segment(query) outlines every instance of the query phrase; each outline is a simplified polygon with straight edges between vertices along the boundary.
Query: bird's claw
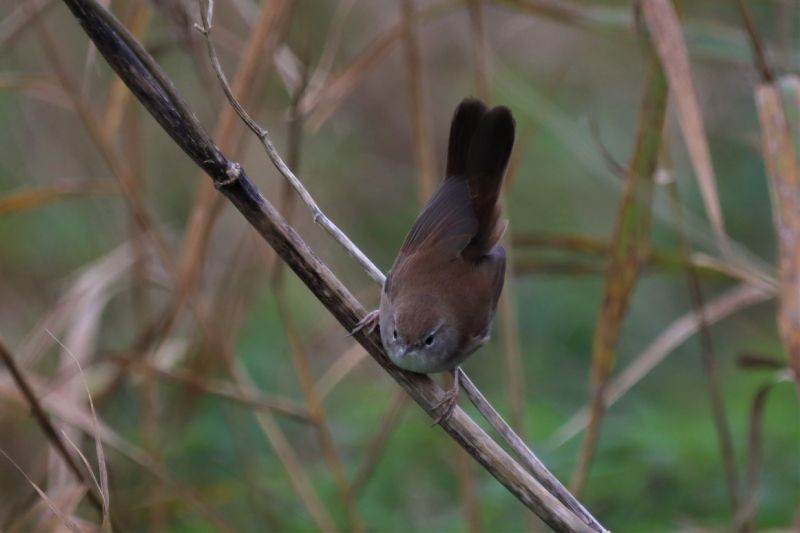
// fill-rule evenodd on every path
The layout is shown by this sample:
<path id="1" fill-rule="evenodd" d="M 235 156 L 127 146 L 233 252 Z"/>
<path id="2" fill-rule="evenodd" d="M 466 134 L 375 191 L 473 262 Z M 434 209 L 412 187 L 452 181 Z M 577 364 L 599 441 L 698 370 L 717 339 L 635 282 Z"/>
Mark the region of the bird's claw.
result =
<path id="1" fill-rule="evenodd" d="M 443 398 L 436 403 L 433 407 L 434 410 L 441 410 L 441 411 L 434 420 L 433 425 L 437 425 L 446 420 L 450 417 L 457 404 L 459 391 L 456 389 L 451 389 L 446 391 Z"/>
<path id="2" fill-rule="evenodd" d="M 437 402 L 433 407 L 433 411 L 441 409 L 440 413 L 434 420 L 433 426 L 447 420 L 450 417 L 457 404 L 458 397 L 460 389 L 459 377 L 460 369 L 456 368 L 453 372 L 453 384 L 451 388 L 446 391 L 442 399 Z"/>
<path id="3" fill-rule="evenodd" d="M 367 335 L 371 334 L 376 328 L 379 322 L 379 310 L 376 309 L 364 315 L 364 316 L 351 331 L 350 334 L 352 336 L 362 331 Z"/>

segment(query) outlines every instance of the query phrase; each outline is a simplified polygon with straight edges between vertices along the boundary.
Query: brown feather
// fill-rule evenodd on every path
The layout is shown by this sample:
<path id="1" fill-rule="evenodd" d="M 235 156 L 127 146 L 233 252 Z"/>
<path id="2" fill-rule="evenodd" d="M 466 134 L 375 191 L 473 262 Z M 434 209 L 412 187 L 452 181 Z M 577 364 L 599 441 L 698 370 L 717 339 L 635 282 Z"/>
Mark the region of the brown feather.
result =
<path id="1" fill-rule="evenodd" d="M 504 175 L 514 144 L 515 124 L 509 108 L 499 106 L 492 109 L 482 117 L 470 144 L 467 165 L 467 172 L 473 200 L 473 207 L 478 223 L 478 229 L 473 241 L 465 252 L 465 256 L 479 258 L 490 252 L 502 235 L 503 225 L 498 223 L 500 212 L 498 201 Z"/>

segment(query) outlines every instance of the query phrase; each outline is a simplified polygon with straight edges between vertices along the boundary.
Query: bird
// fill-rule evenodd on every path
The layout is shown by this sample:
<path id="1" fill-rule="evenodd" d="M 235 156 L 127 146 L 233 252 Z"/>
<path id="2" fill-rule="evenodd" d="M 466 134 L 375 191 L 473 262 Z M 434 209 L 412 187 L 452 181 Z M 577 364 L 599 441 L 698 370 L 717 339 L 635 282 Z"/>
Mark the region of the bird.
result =
<path id="1" fill-rule="evenodd" d="M 352 331 L 379 329 L 382 344 L 391 362 L 403 370 L 425 374 L 448 372 L 453 376 L 452 385 L 433 409 L 438 413 L 434 425 L 448 418 L 457 404 L 459 389 L 459 366 L 489 340 L 491 325 L 504 284 L 506 253 L 499 241 L 508 223 L 500 219 L 499 197 L 514 142 L 515 122 L 510 110 L 504 106 L 489 107 L 479 99 L 465 98 L 456 108 L 450 126 L 445 177 L 418 216 L 407 235 L 383 284 L 379 309 L 365 315 Z"/>

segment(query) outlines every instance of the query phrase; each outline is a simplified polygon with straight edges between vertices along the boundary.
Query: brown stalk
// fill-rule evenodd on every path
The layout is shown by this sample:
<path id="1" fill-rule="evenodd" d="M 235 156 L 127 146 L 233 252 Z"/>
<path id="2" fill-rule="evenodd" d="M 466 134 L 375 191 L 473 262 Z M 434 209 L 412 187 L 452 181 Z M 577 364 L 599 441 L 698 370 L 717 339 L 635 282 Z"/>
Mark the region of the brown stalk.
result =
<path id="1" fill-rule="evenodd" d="M 102 114 L 104 135 L 113 139 L 118 129 L 124 116 L 131 95 L 120 78 L 113 78 L 110 83 L 105 110 Z M 127 23 L 133 35 L 142 41 L 152 16 L 152 10 L 147 2 L 136 2 L 132 7 L 132 12 Z"/>
<path id="2" fill-rule="evenodd" d="M 383 452 L 409 403 L 409 395 L 401 388 L 397 388 L 385 412 L 381 417 L 381 422 L 370 441 L 362 461 L 358 467 L 352 481 L 352 492 L 357 496 L 362 492 L 372 476 Z"/>
<path id="3" fill-rule="evenodd" d="M 363 521 L 357 509 L 351 486 L 348 481 L 340 458 L 327 422 L 327 418 L 323 404 L 317 393 L 306 350 L 300 339 L 300 334 L 290 316 L 285 300 L 282 287 L 275 286 L 276 301 L 291 349 L 293 367 L 306 399 L 310 415 L 316 429 L 317 437 L 325 459 L 331 472 L 349 520 L 349 528 L 354 531 L 364 531 Z"/>
<path id="4" fill-rule="evenodd" d="M 116 358 L 115 362 L 134 372 L 161 377 L 175 382 L 184 384 L 193 389 L 222 398 L 229 401 L 258 409 L 272 411 L 305 423 L 311 422 L 310 414 L 305 406 L 288 398 L 260 393 L 256 390 L 245 390 L 240 386 L 236 386 L 227 382 L 198 376 L 190 372 L 178 369 L 168 369 L 157 366 L 140 358 L 136 358 L 123 356 Z"/>
<path id="5" fill-rule="evenodd" d="M 122 454 L 151 473 L 157 478 L 166 481 L 170 486 L 173 493 L 191 506 L 212 525 L 221 531 L 232 531 L 213 510 L 208 507 L 191 489 L 185 488 L 170 478 L 165 468 L 145 452 L 126 441 L 108 427 L 98 421 L 100 437 L 104 443 Z M 51 413 L 58 418 L 72 426 L 80 428 L 86 435 L 91 436 L 95 433 L 94 424 L 91 416 L 85 410 L 67 402 L 60 402 L 55 398 L 47 398 L 43 397 L 41 403 L 42 409 Z M 13 400 L 23 402 L 16 395 L 10 396 L 5 388 L 0 388 L 0 393 Z M 40 386 L 34 381 L 29 379 L 29 383 L 33 383 L 38 390 Z"/>
<path id="6" fill-rule="evenodd" d="M 750 41 L 755 66 L 759 73 L 763 82 L 768 83 L 772 83 L 775 79 L 767 58 L 761 37 L 757 30 L 753 21 L 747 5 L 746 0 L 737 0 L 737 5 Z"/>
<path id="7" fill-rule="evenodd" d="M 354 342 L 341 354 L 316 383 L 317 394 L 323 399 L 332 391 L 334 387 L 362 361 L 366 358 L 367 354 L 361 345 L 356 342 Z"/>
<path id="8" fill-rule="evenodd" d="M 466 531 L 470 533 L 479 533 L 481 530 L 481 514 L 477 494 L 475 474 L 472 469 L 473 465 L 468 455 L 463 449 L 457 448 L 454 458 L 456 474 L 458 479 L 458 490 L 464 509 L 466 527 Z"/>
<path id="9" fill-rule="evenodd" d="M 592 26 L 593 24 L 590 18 L 585 16 L 580 7 L 570 5 L 558 0 L 490 0 L 495 4 L 541 17 L 554 20 L 561 23 L 583 28 Z"/>
<path id="10" fill-rule="evenodd" d="M 732 436 L 720 381 L 719 368 L 709 324 L 704 311 L 705 300 L 698 275 L 690 260 L 693 250 L 688 237 L 677 185 L 674 179 L 670 179 L 667 186 L 676 231 L 682 255 L 690 299 L 698 319 L 698 333 L 702 359 L 702 364 L 707 384 L 712 416 L 717 435 L 731 510 L 735 514 L 739 508 L 740 500 L 740 487 Z"/>
<path id="11" fill-rule="evenodd" d="M 402 39 L 404 34 L 404 24 L 401 22 L 386 30 L 367 45 L 363 51 L 350 63 L 333 76 L 323 89 L 309 93 L 300 103 L 300 109 L 303 114 L 309 117 L 309 123 L 312 130 L 319 129 L 336 110 L 343 101 L 364 78 L 374 64 L 387 55 L 394 45 Z M 414 18 L 421 22 L 429 21 L 462 4 L 465 0 L 442 0 L 441 2 L 428 6 L 414 13 Z"/>
<path id="12" fill-rule="evenodd" d="M 753 399 L 748 426 L 747 455 L 747 469 L 746 492 L 744 501 L 736 516 L 735 524 L 739 530 L 752 531 L 758 508 L 759 486 L 758 476 L 760 467 L 762 444 L 762 433 L 763 415 L 767 399 L 774 386 L 782 381 L 792 379 L 783 372 L 777 372 L 775 377 L 767 383 L 759 387 Z"/>
<path id="13" fill-rule="evenodd" d="M 285 298 L 283 270 L 285 264 L 276 257 L 271 280 L 277 308 L 289 343 L 293 367 L 304 394 L 311 418 L 316 431 L 319 444 L 332 475 L 348 518 L 350 529 L 354 531 L 364 531 L 363 520 L 358 511 L 355 499 L 328 425 L 325 409 L 316 387 L 308 355 Z M 289 114 L 288 151 L 290 168 L 299 169 L 302 143 L 303 118 L 299 111 L 299 103 L 306 88 L 308 79 L 307 71 L 303 72 L 301 83 L 295 89 Z M 294 200 L 289 181 L 284 181 L 282 185 L 281 202 L 281 209 L 287 221 L 291 223 Z M 206 24 L 212 12 L 209 6 L 208 15 L 204 20 L 204 28 L 207 37 L 210 29 Z"/>
<path id="14" fill-rule="evenodd" d="M 490 99 L 489 82 L 489 71 L 490 67 L 489 62 L 490 54 L 485 26 L 483 0 L 467 0 L 469 12 L 470 25 L 472 38 L 473 66 L 476 92 L 478 97 L 488 103 Z"/>
<path id="15" fill-rule="evenodd" d="M 640 4 L 644 18 L 651 33 L 654 47 L 657 52 L 668 82 L 670 92 L 676 105 L 678 120 L 700 188 L 705 207 L 718 241 L 721 251 L 727 255 L 730 253 L 730 243 L 726 233 L 724 221 L 720 205 L 714 171 L 702 116 L 693 82 L 687 48 L 681 30 L 679 19 L 671 0 L 641 0 Z"/>
<path id="16" fill-rule="evenodd" d="M 4 72 L 0 74 L 0 90 L 16 90 L 23 91 L 25 95 L 31 98 L 36 98 L 51 105 L 53 105 L 70 111 L 74 111 L 69 99 L 59 85 L 53 82 L 51 77 L 39 75 L 21 74 L 10 72 Z"/>
<path id="17" fill-rule="evenodd" d="M 60 435 L 48 417 L 30 385 L 15 362 L 14 358 L 0 338 L 0 357 L 7 368 L 17 387 L 24 397 L 31 410 L 33 416 L 48 440 L 62 458 L 69 469 L 74 475 L 76 479 L 86 487 L 90 503 L 95 507 L 102 517 L 104 513 L 104 506 L 102 498 L 95 492 L 94 487 L 87 475 L 78 465 L 68 450 Z"/>
<path id="18" fill-rule="evenodd" d="M 254 263 L 255 243 L 248 244 L 252 232 L 246 232 L 234 258 L 229 262 L 231 266 L 225 282 L 220 285 L 213 308 L 221 313 L 219 319 L 215 321 L 216 335 L 207 339 L 207 354 L 217 356 L 222 355 L 222 359 L 235 383 L 239 394 L 244 394 L 247 390 L 258 394 L 258 389 L 244 367 L 236 359 L 231 347 L 239 326 L 241 313 L 236 308 L 242 309 L 247 303 L 240 301 L 237 305 L 233 300 L 236 295 L 243 295 L 241 300 L 246 299 L 252 292 L 243 289 L 253 285 L 255 280 L 245 275 L 248 264 Z M 263 435 L 274 451 L 288 477 L 294 491 L 319 529 L 323 531 L 334 531 L 336 528 L 328 512 L 320 501 L 304 470 L 301 462 L 272 413 L 260 411 L 253 414 Z M 305 405 L 304 410 L 307 415 L 306 421 L 317 427 L 319 426 Z"/>
<path id="19" fill-rule="evenodd" d="M 301 460 L 297 456 L 294 449 L 275 419 L 270 413 L 261 411 L 253 413 L 264 435 L 284 468 L 295 491 L 314 521 L 316 525 L 321 531 L 330 532 L 338 530 L 328 512 L 319 500 L 313 486 L 309 481 L 303 469 Z M 233 363 L 233 371 L 235 379 L 243 389 L 239 391 L 255 388 L 254 384 L 239 364 Z"/>
<path id="20" fill-rule="evenodd" d="M 112 194 L 118 190 L 111 181 L 87 180 L 61 180 L 49 185 L 18 190 L 0 197 L 0 216 L 39 207 L 66 198 L 93 195 L 105 195 Z"/>
<path id="21" fill-rule="evenodd" d="M 778 323 L 782 339 L 794 377 L 798 394 L 800 396 L 800 330 L 796 327 L 800 319 L 800 226 L 800 171 L 793 141 L 779 92 L 775 84 L 763 83 L 756 88 L 755 97 L 761 128 L 762 150 L 768 177 L 773 207 L 773 214 L 778 243 L 778 266 L 779 292 Z"/>
<path id="22" fill-rule="evenodd" d="M 694 335 L 698 331 L 700 324 L 699 314 L 692 310 L 673 321 L 611 381 L 606 389 L 603 399 L 606 408 L 615 404 L 632 388 L 650 374 L 654 368 L 670 355 L 679 346 Z M 703 316 L 708 324 L 713 324 L 737 312 L 768 300 L 775 296 L 774 289 L 767 291 L 762 288 L 745 284 L 739 284 L 709 301 L 703 308 Z M 558 447 L 570 440 L 589 425 L 591 406 L 587 404 L 578 411 L 554 433 L 550 440 L 551 447 Z"/>
<path id="23" fill-rule="evenodd" d="M 511 232 L 508 226 L 500 242 L 506 251 L 507 258 L 506 287 L 501 296 L 499 312 L 499 322 L 503 347 L 508 395 L 510 400 L 510 413 L 511 425 L 523 438 L 525 437 L 524 412 L 525 397 L 524 376 L 516 300 L 516 281 L 518 276 L 516 254 Z M 529 134 L 523 136 L 523 143 L 514 150 L 505 178 L 504 189 L 502 193 L 503 213 L 507 214 L 505 207 L 505 197 L 515 177 L 524 151 L 530 138 Z"/>
<path id="24" fill-rule="evenodd" d="M 0 23 L 0 51 L 7 46 L 15 39 L 36 19 L 55 5 L 54 0 L 27 0 L 24 4 L 19 6 Z"/>
<path id="25" fill-rule="evenodd" d="M 169 313 L 164 335 L 168 334 L 195 285 L 203 264 L 212 228 L 221 204 L 212 184 L 207 181 L 201 181 L 191 210 L 180 257 L 180 281 Z M 293 0 L 280 0 L 276 2 L 265 2 L 262 6 L 258 20 L 250 35 L 232 83 L 232 90 L 238 100 L 249 100 L 253 90 L 258 67 L 262 64 L 265 53 L 264 47 L 270 37 L 274 37 Z M 237 121 L 236 113 L 226 106 L 221 113 L 216 126 L 213 137 L 221 149 L 226 150 L 233 148 L 233 135 Z M 272 42 L 265 56 L 270 57 L 278 41 L 276 37 Z"/>
<path id="26" fill-rule="evenodd" d="M 363 308 L 327 267 L 258 191 L 239 164 L 226 158 L 189 112 L 160 69 L 143 49 L 109 13 L 92 0 L 64 0 L 105 58 L 178 145 L 210 175 L 221 192 L 232 202 L 259 233 L 287 263 L 305 284 L 349 332 L 365 314 Z M 459 407 L 441 426 L 522 502 L 558 531 L 589 531 L 593 529 L 577 517 L 522 468 L 469 418 Z M 426 377 L 401 371 L 392 364 L 386 356 L 376 333 L 368 334 L 362 332 L 355 336 L 382 367 L 405 388 L 430 416 L 436 416 L 434 407 L 444 393 Z"/>
<path id="27" fill-rule="evenodd" d="M 597 318 L 592 348 L 592 364 L 590 380 L 591 413 L 590 421 L 570 485 L 573 492 L 579 494 L 587 478 L 598 438 L 605 405 L 603 400 L 610 375 L 615 363 L 617 345 L 625 315 L 640 272 L 641 263 L 648 253 L 653 178 L 660 149 L 667 97 L 667 87 L 665 77 L 656 57 L 651 52 L 650 65 L 640 111 L 635 147 L 630 162 L 615 225 L 610 258 L 601 306 Z"/>
<path id="28" fill-rule="evenodd" d="M 607 255 L 612 246 L 608 240 L 592 236 L 551 234 L 516 234 L 512 238 L 517 248 L 541 249 L 551 249 L 582 253 L 597 256 Z M 705 277 L 729 278 L 741 281 L 770 290 L 778 283 L 768 275 L 760 275 L 701 253 L 693 253 L 689 259 L 696 274 Z M 594 274 L 604 267 L 588 262 L 568 259 L 550 260 L 537 260 L 524 258 L 515 260 L 519 274 L 534 273 Z M 669 273 L 683 267 L 679 251 L 666 248 L 649 247 L 647 255 L 643 260 L 643 265 L 649 268 L 657 268 Z"/>
<path id="29" fill-rule="evenodd" d="M 412 135 L 414 147 L 418 181 L 417 190 L 419 202 L 423 203 L 431 197 L 436 186 L 435 165 L 429 123 L 429 117 L 427 101 L 424 88 L 423 71 L 421 63 L 419 40 L 417 32 L 417 19 L 414 15 L 414 0 L 401 0 L 404 29 L 405 52 L 408 82 L 410 113 L 412 121 Z"/>
<path id="30" fill-rule="evenodd" d="M 606 274 L 607 268 L 605 264 L 594 264 L 589 262 L 570 260 L 547 260 L 525 259 L 516 259 L 514 262 L 514 270 L 516 278 L 528 275 L 580 276 L 592 275 L 593 276 Z"/>

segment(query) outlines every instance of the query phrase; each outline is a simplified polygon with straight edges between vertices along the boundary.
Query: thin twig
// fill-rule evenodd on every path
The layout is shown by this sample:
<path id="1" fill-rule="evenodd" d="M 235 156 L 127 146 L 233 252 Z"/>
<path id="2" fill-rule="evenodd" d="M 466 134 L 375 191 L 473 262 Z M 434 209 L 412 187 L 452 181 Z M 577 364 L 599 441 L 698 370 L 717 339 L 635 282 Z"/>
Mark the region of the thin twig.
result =
<path id="1" fill-rule="evenodd" d="M 759 73 L 763 82 L 770 83 L 774 82 L 774 75 L 767 59 L 762 40 L 749 11 L 746 0 L 737 0 L 739 11 L 744 23 L 751 45 L 755 66 Z"/>
<path id="2" fill-rule="evenodd" d="M 708 321 L 705 314 L 705 300 L 698 276 L 690 261 L 692 247 L 687 236 L 687 230 L 680 201 L 678 187 L 674 178 L 670 177 L 666 184 L 673 213 L 675 227 L 684 261 L 684 266 L 691 303 L 698 317 L 698 333 L 702 357 L 702 364 L 708 387 L 709 400 L 711 405 L 712 416 L 717 433 L 720 449 L 723 468 L 732 512 L 736 513 L 739 506 L 739 482 L 731 432 L 721 387 L 718 364 Z"/>
<path id="3" fill-rule="evenodd" d="M 135 372 L 156 375 L 180 383 L 186 384 L 190 387 L 226 400 L 256 408 L 275 412 L 308 424 L 311 420 L 307 409 L 300 403 L 287 398 L 263 394 L 255 390 L 246 390 L 241 387 L 223 381 L 201 378 L 186 371 L 162 368 L 139 358 L 125 357 L 119 357 L 114 361 Z"/>
<path id="4" fill-rule="evenodd" d="M 352 490 L 355 495 L 359 495 L 365 487 L 372 475 L 380 457 L 386 446 L 393 431 L 397 426 L 403 413 L 409 402 L 409 395 L 401 388 L 397 388 L 385 412 L 381 417 L 381 422 L 370 441 L 361 463 L 358 467 L 352 481 Z"/>
<path id="5" fill-rule="evenodd" d="M 268 131 L 260 126 L 253 120 L 234 95 L 223 71 L 210 35 L 213 0 L 208 0 L 202 19 L 202 27 L 196 26 L 198 30 L 205 35 L 209 55 L 215 72 L 229 102 L 241 119 L 258 138 L 261 142 L 269 158 L 281 174 L 291 185 L 306 205 L 310 211 L 314 222 L 322 226 L 364 270 L 372 279 L 381 284 L 385 277 L 382 273 L 361 251 L 322 211 L 302 183 L 282 159 L 272 141 Z M 202 9 L 202 0 L 198 0 Z"/>
<path id="6" fill-rule="evenodd" d="M 603 527 L 545 466 L 525 444 L 519 436 L 513 432 L 503 419 L 463 371 L 459 370 L 460 374 L 460 384 L 472 402 L 486 418 L 489 423 L 503 438 L 527 470 L 544 486 L 566 506 L 579 517 L 598 531 L 604 531 Z"/>

